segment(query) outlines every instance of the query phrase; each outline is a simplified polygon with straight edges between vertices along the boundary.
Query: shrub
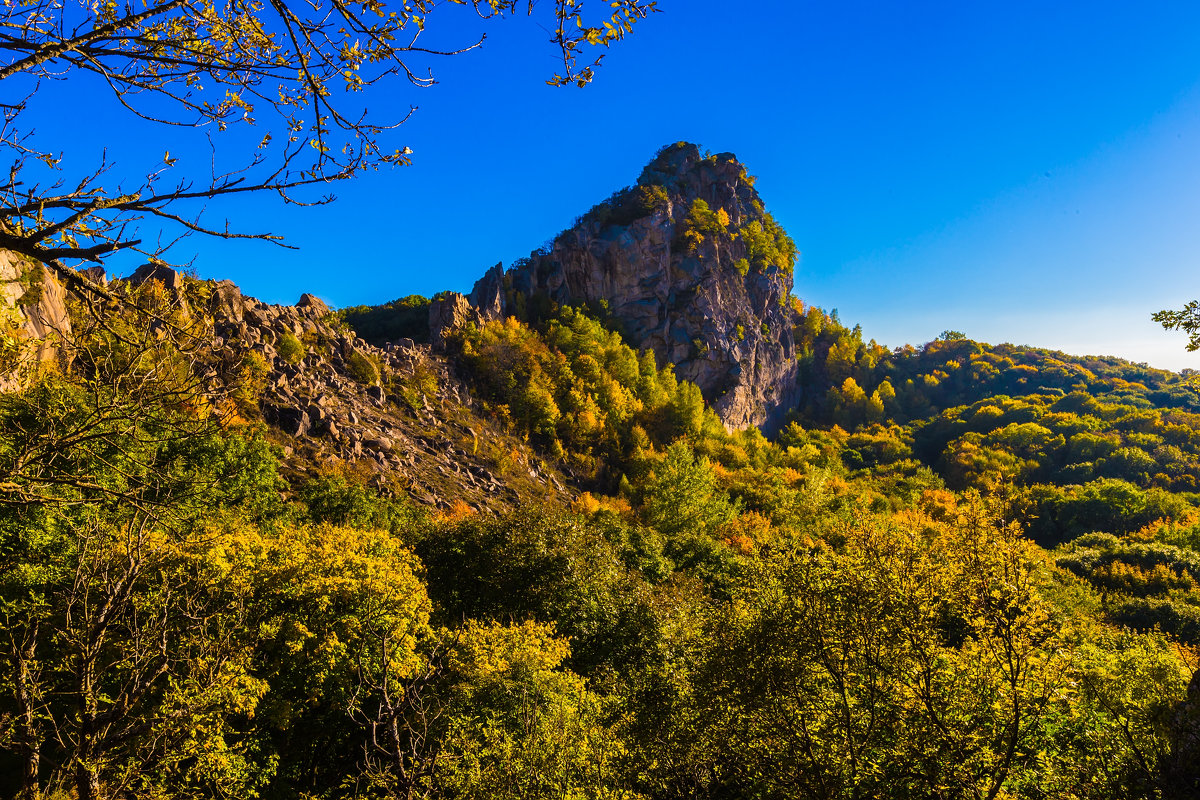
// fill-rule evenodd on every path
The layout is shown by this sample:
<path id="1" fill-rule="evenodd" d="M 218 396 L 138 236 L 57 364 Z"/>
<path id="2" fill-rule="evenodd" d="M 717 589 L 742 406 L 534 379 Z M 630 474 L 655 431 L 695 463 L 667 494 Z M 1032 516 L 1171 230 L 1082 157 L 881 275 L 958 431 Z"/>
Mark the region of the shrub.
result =
<path id="1" fill-rule="evenodd" d="M 749 262 L 757 271 L 764 271 L 773 266 L 786 273 L 791 273 L 794 267 L 797 251 L 793 241 L 771 215 L 763 213 L 761 222 L 754 219 L 738 230 L 738 234 L 745 245 Z"/>
<path id="2" fill-rule="evenodd" d="M 293 335 L 285 332 L 279 339 L 277 343 L 277 350 L 281 358 L 288 363 L 294 365 L 298 364 L 303 360 L 307 353 L 306 349 L 299 339 Z"/>
<path id="3" fill-rule="evenodd" d="M 370 487 L 363 478 L 343 472 L 329 472 L 313 477 L 299 487 L 297 494 L 302 501 L 309 521 L 365 530 L 384 530 L 396 535 L 412 535 L 425 520 L 424 512 L 402 499 L 393 499 L 382 496 L 379 491 Z"/>
<path id="4" fill-rule="evenodd" d="M 396 389 L 406 405 L 415 412 L 424 407 L 424 398 L 433 397 L 437 395 L 439 384 L 437 375 L 423 359 L 414 363 L 410 374 L 396 381 L 394 387 L 389 387 Z"/>
<path id="5" fill-rule="evenodd" d="M 379 368 L 375 360 L 355 349 L 347 359 L 347 367 L 350 374 L 358 382 L 369 385 L 373 385 L 379 382 L 380 376 Z"/>
<path id="6" fill-rule="evenodd" d="M 265 390 L 267 378 L 270 372 L 270 367 L 259 353 L 251 351 L 243 357 L 238 375 L 237 386 L 233 399 L 242 411 L 246 413 L 253 413 L 257 408 L 258 402 Z"/>
<path id="7" fill-rule="evenodd" d="M 697 198 L 691 204 L 688 215 L 677 229 L 677 238 L 673 248 L 678 252 L 692 252 L 706 236 L 715 236 L 725 233 L 729 218 L 727 213 L 722 214 L 723 209 L 714 212 L 704 200 Z"/>
<path id="8" fill-rule="evenodd" d="M 658 209 L 665 206 L 669 203 L 669 197 L 665 189 L 661 186 L 656 185 L 644 186 L 640 185 L 617 194 L 612 200 L 612 215 L 609 224 L 618 225 L 627 225 L 638 219 L 651 215 Z"/>
<path id="9" fill-rule="evenodd" d="M 1171 599 L 1147 598 L 1135 598 L 1122 603 L 1110 612 L 1110 617 L 1114 623 L 1128 627 L 1138 631 L 1147 631 L 1157 628 L 1176 637 L 1188 645 L 1200 642 L 1200 609 L 1182 602 Z"/>
<path id="10" fill-rule="evenodd" d="M 21 307 L 36 305 L 44 297 L 45 283 L 45 271 L 39 263 L 31 262 L 21 268 L 18 277 L 19 286 L 22 290 L 21 296 L 17 299 L 16 304 Z"/>
<path id="11" fill-rule="evenodd" d="M 625 226 L 650 215 L 670 202 L 668 194 L 662 186 L 651 184 L 624 188 L 615 193 L 606 200 L 596 205 L 581 218 L 581 222 L 595 224 L 600 227 L 613 226 Z"/>

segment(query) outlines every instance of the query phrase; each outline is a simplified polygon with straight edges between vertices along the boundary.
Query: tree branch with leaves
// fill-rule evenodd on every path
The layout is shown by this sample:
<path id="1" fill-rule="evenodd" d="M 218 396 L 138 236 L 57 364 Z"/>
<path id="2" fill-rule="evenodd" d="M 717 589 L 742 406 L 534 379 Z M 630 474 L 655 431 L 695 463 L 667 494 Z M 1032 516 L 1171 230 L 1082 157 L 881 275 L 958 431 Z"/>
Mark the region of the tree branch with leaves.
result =
<path id="1" fill-rule="evenodd" d="M 324 204 L 333 200 L 329 185 L 369 170 L 409 164 L 412 151 L 393 139 L 414 108 L 382 114 L 367 104 L 393 105 L 377 95 L 398 85 L 420 88 L 435 84 L 431 59 L 461 54 L 481 46 L 487 34 L 465 33 L 461 45 L 448 48 L 426 45 L 427 32 L 435 22 L 455 34 L 447 6 L 463 6 L 484 21 L 520 13 L 545 18 L 562 65 L 546 83 L 586 86 L 604 55 L 588 60 L 585 50 L 619 42 L 656 8 L 658 0 L 615 0 L 600 16 L 587 13 L 579 0 L 555 0 L 550 10 L 530 0 L 415 0 L 407 3 L 295 0 L 160 0 L 84 2 L 80 0 L 16 0 L 0 9 L 0 85 L 9 90 L 0 105 L 0 146 L 9 156 L 7 177 L 0 180 L 0 246 L 36 259 L 64 276 L 82 262 L 98 262 L 127 249 L 161 260 L 182 235 L 200 234 L 222 238 L 252 238 L 281 243 L 278 236 L 208 222 L 194 204 L 223 196 L 250 192 L 275 194 L 286 203 Z M 205 138 L 213 154 L 207 174 L 187 173 L 170 152 L 137 179 L 107 158 L 81 169 L 76 152 L 57 152 L 28 124 L 37 93 L 61 81 L 85 83 L 114 107 L 136 118 Z M 122 130 L 92 132 L 93 137 L 119 137 Z M 173 231 L 166 239 L 148 234 L 147 228 Z"/>

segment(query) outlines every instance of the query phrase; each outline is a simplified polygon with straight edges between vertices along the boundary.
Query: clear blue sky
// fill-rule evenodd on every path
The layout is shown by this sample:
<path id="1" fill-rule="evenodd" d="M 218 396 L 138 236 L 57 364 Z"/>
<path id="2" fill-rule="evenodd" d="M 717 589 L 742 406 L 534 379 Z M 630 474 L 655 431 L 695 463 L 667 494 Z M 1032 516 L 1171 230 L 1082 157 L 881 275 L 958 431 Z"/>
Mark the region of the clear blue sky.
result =
<path id="1" fill-rule="evenodd" d="M 262 299 L 288 303 L 307 290 L 341 306 L 469 287 L 487 267 L 528 254 L 598 200 L 632 181 L 659 146 L 681 139 L 736 154 L 756 176 L 765 202 L 802 250 L 794 291 L 889 346 L 926 341 L 955 328 L 978 340 L 1042 345 L 1079 353 L 1113 354 L 1170 368 L 1200 367 L 1200 354 L 1185 354 L 1181 335 L 1167 334 L 1147 319 L 1151 312 L 1200 296 L 1200 4 L 1194 2 L 799 2 L 721 3 L 714 0 L 661 0 L 662 11 L 612 51 L 591 87 L 554 89 L 543 84 L 556 65 L 544 32 L 523 17 L 492 24 L 483 49 L 433 65 L 441 83 L 427 90 L 396 87 L 396 106 L 420 105 L 401 138 L 414 150 L 414 165 L 337 186 L 338 203 L 319 209 L 283 208 L 267 198 L 214 204 L 211 213 L 285 235 L 298 252 L 261 245 L 186 241 L 203 277 L 229 277 Z"/>

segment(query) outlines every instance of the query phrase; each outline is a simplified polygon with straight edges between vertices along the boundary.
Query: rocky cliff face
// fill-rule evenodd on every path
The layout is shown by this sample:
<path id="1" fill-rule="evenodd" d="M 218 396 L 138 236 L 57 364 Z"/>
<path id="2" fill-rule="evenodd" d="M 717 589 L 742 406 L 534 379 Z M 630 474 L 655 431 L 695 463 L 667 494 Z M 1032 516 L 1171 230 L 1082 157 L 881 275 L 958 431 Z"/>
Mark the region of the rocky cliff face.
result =
<path id="1" fill-rule="evenodd" d="M 636 184 L 593 209 L 545 249 L 505 271 L 496 266 L 476 284 L 469 300 L 484 318 L 527 317 L 560 305 L 605 306 L 632 345 L 653 350 L 661 363 L 674 362 L 678 376 L 696 383 L 729 428 L 760 427 L 769 433 L 777 429 L 785 413 L 798 402 L 797 367 L 788 300 L 791 289 L 795 247 L 765 211 L 745 169 L 731 153 L 704 157 L 695 145 L 682 143 L 665 148 L 645 169 Z"/>
<path id="2" fill-rule="evenodd" d="M 0 250 L 0 392 L 17 390 L 29 372 L 39 364 L 56 359 L 59 354 L 59 344 L 71 331 L 66 306 L 66 296 L 62 285 L 44 266 L 9 251 Z"/>

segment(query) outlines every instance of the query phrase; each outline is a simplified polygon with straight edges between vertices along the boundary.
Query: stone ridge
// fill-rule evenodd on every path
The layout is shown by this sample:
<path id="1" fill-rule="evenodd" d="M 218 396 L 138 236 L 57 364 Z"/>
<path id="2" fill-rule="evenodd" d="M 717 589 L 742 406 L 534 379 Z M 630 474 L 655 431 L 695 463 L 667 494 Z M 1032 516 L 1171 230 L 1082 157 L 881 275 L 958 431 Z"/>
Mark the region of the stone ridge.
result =
<path id="1" fill-rule="evenodd" d="M 632 345 L 655 352 L 660 364 L 674 363 L 678 377 L 694 382 L 729 428 L 761 427 L 768 435 L 778 430 L 787 412 L 799 402 L 790 298 L 792 270 L 759 258 L 743 232 L 749 225 L 773 226 L 743 165 L 730 153 L 704 157 L 696 145 L 681 143 L 664 148 L 643 171 L 637 184 L 590 211 L 548 247 L 504 271 L 497 265 L 475 285 L 469 299 L 476 314 L 485 319 L 534 316 L 540 308 L 568 305 L 604 306 Z M 708 213 L 697 216 L 693 211 L 698 200 L 706 204 Z"/>
<path id="2" fill-rule="evenodd" d="M 245 295 L 230 281 L 199 281 L 162 264 L 147 264 L 112 286 L 158 281 L 181 315 L 211 323 L 210 350 L 228 364 L 256 360 L 262 382 L 258 408 L 274 442 L 283 448 L 283 472 L 297 479 L 326 470 L 348 469 L 367 478 L 373 486 L 385 492 L 401 492 L 420 504 L 446 509 L 461 503 L 476 510 L 497 512 L 523 501 L 569 502 L 569 479 L 548 464 L 519 439 L 500 430 L 489 420 L 446 358 L 434 354 L 429 346 L 402 339 L 377 349 L 346 328 L 321 300 L 305 293 L 294 306 L 269 304 Z M 4 335 L 22 345 L 18 358 L 68 359 L 70 326 L 63 285 L 41 267 L 0 249 L 0 309 Z M 12 357 L 0 352 L 0 393 L 21 390 L 21 375 Z M 109 286 L 102 270 L 92 268 L 87 276 L 100 285 Z"/>
<path id="3" fill-rule="evenodd" d="M 214 322 L 214 347 L 258 354 L 266 368 L 261 408 L 264 419 L 282 435 L 286 456 L 284 465 L 294 472 L 310 472 L 339 465 L 373 474 L 376 487 L 399 489 L 419 503 L 447 509 L 456 500 L 476 509 L 497 511 L 523 499 L 552 497 L 564 502 L 568 491 L 553 469 L 518 440 L 495 429 L 476 409 L 474 399 L 446 360 L 432 353 L 429 346 L 402 339 L 379 349 L 362 340 L 331 315 L 325 303 L 305 293 L 295 306 L 270 305 L 245 295 L 229 280 L 213 284 L 208 310 Z"/>

